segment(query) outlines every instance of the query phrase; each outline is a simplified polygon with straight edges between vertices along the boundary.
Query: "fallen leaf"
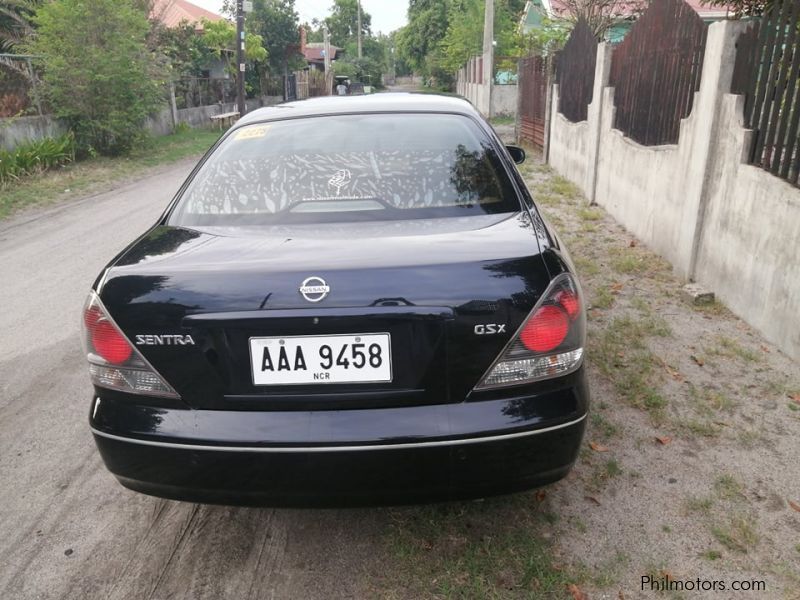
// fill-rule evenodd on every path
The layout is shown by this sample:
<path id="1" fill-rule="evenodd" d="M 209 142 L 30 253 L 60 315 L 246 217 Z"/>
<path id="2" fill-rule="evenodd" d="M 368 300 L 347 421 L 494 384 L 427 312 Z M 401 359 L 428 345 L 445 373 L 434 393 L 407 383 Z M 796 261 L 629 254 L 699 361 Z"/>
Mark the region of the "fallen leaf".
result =
<path id="1" fill-rule="evenodd" d="M 765 345 L 761 345 L 760 347 L 762 351 L 766 353 L 770 353 L 770 349 L 766 346 Z"/>
<path id="2" fill-rule="evenodd" d="M 791 500 L 788 501 L 790 507 L 794 510 L 798 512 L 800 512 L 800 504 L 797 503 Z"/>
<path id="3" fill-rule="evenodd" d="M 589 501 L 597 505 L 598 506 L 602 505 L 601 504 L 599 500 L 593 496 L 584 496 L 585 500 Z"/>
<path id="4" fill-rule="evenodd" d="M 599 452 L 608 452 L 609 448 L 601 444 L 591 441 L 589 445 L 594 451 Z"/>
<path id="5" fill-rule="evenodd" d="M 422 548 L 425 550 L 430 550 L 433 548 L 433 544 L 428 540 L 423 540 L 421 543 Z"/>
<path id="6" fill-rule="evenodd" d="M 612 291 L 617 292 L 621 291 L 624 287 L 624 284 L 620 282 L 615 282 L 611 287 Z"/>
<path id="7" fill-rule="evenodd" d="M 662 445 L 667 445 L 671 443 L 672 439 L 671 437 L 667 436 L 656 436 L 656 440 Z"/>
<path id="8" fill-rule="evenodd" d="M 658 573 L 669 582 L 675 581 L 674 580 L 674 578 L 670 572 L 665 570 L 662 570 Z"/>
<path id="9" fill-rule="evenodd" d="M 546 498 L 547 492 L 544 490 L 538 490 L 535 496 L 537 501 L 542 502 Z"/>
<path id="10" fill-rule="evenodd" d="M 796 393 L 788 396 L 793 401 L 799 404 L 800 404 L 800 393 Z"/>
<path id="11" fill-rule="evenodd" d="M 625 600 L 625 597 L 622 591 L 620 590 L 618 593 L 618 600 Z"/>
<path id="12" fill-rule="evenodd" d="M 588 600 L 588 595 L 583 592 L 576 584 L 568 584 L 567 588 L 571 595 L 574 600 Z"/>
<path id="13" fill-rule="evenodd" d="M 683 377 L 679 371 L 673 368 L 662 358 L 661 359 L 662 364 L 669 375 L 673 377 L 676 381 L 683 382 Z"/>
<path id="14" fill-rule="evenodd" d="M 632 248 L 637 246 L 637 241 L 635 240 L 631 240 L 628 246 Z"/>
<path id="15" fill-rule="evenodd" d="M 689 356 L 697 365 L 701 367 L 704 366 L 705 362 L 703 359 L 698 357 L 694 355 Z"/>

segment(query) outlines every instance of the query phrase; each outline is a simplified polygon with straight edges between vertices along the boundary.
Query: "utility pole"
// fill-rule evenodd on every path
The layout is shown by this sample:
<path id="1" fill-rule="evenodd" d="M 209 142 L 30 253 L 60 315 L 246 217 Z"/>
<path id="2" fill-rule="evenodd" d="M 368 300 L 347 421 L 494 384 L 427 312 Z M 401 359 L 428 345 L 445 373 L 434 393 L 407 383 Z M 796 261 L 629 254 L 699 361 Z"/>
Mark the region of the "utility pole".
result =
<path id="1" fill-rule="evenodd" d="M 483 65 L 482 81 L 485 87 L 484 107 L 478 107 L 485 109 L 484 115 L 491 118 L 491 101 L 493 84 L 494 68 L 494 0 L 486 0 L 485 7 L 484 37 L 483 44 L 483 55 L 482 59 Z"/>
<path id="2" fill-rule="evenodd" d="M 361 1 L 357 0 L 357 10 L 358 14 L 357 23 L 357 29 L 358 27 L 357 36 L 358 58 L 361 59 L 362 57 L 362 24 Z"/>
<path id="3" fill-rule="evenodd" d="M 332 80 L 331 65 L 329 32 L 327 26 L 323 26 L 324 44 L 323 53 L 324 51 L 324 73 L 328 96 L 332 93 Z"/>
<path id="4" fill-rule="evenodd" d="M 237 71 L 236 75 L 237 99 L 237 109 L 241 118 L 246 113 L 245 93 L 245 59 L 244 52 L 245 48 L 244 13 L 244 0 L 236 0 L 236 19 L 237 31 L 236 35 L 237 45 L 236 53 Z"/>

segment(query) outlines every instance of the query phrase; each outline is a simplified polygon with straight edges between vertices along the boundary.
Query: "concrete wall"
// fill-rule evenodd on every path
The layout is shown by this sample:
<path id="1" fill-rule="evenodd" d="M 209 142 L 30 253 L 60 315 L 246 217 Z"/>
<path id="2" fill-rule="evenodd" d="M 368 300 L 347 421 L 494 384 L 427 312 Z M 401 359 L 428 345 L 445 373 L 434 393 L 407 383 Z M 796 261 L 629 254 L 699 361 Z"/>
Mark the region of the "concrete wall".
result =
<path id="1" fill-rule="evenodd" d="M 551 125 L 549 143 L 549 161 L 552 167 L 565 177 L 576 184 L 588 198 L 590 193 L 586 185 L 588 171 L 586 158 L 588 153 L 588 122 L 572 123 L 554 108 L 551 115 Z M 554 86 L 552 94 L 552 106 L 557 108 L 559 100 L 559 93 L 558 86 Z"/>
<path id="2" fill-rule="evenodd" d="M 192 127 L 206 126 L 211 124 L 210 116 L 237 111 L 236 103 L 224 103 L 191 108 L 179 109 L 177 113 L 179 123 L 185 123 Z M 144 126 L 154 135 L 167 135 L 173 131 L 173 122 L 171 110 L 167 108 L 156 115 L 149 117 Z M 284 98 L 277 96 L 266 96 L 258 99 L 247 99 L 246 104 L 248 112 L 264 106 L 270 106 L 281 103 Z"/>
<path id="3" fill-rule="evenodd" d="M 602 43 L 598 51 L 594 94 L 587 121 L 574 124 L 558 113 L 558 88 L 554 86 L 551 112 L 550 165 L 581 188 L 589 199 L 604 207 L 616 220 L 671 262 L 678 274 L 686 280 L 695 280 L 709 288 L 736 313 L 794 358 L 800 359 L 800 205 L 800 190 L 762 169 L 746 164 L 745 155 L 750 133 L 744 129 L 742 98 L 729 94 L 736 40 L 744 24 L 727 21 L 710 25 L 700 89 L 695 96 L 692 114 L 681 123 L 679 144 L 654 147 L 641 146 L 614 129 L 614 89 L 607 87 L 611 48 Z"/>
<path id="4" fill-rule="evenodd" d="M 58 120 L 51 116 L 38 116 L 0 119 L 0 148 L 12 150 L 17 146 L 26 142 L 64 134 L 67 130 L 66 126 Z M 200 107 L 181 109 L 177 111 L 178 122 L 187 124 L 192 127 L 207 126 L 211 124 L 210 117 L 214 115 L 236 111 L 235 103 L 209 105 Z M 145 128 L 153 135 L 166 135 L 172 133 L 174 125 L 170 108 L 165 108 L 157 114 L 148 118 L 145 123 Z M 263 106 L 272 106 L 283 101 L 283 97 L 273 96 L 266 96 L 261 98 L 247 100 L 248 112 Z"/>
<path id="5" fill-rule="evenodd" d="M 743 97 L 728 94 L 724 97 L 720 113 L 721 123 L 717 158 L 711 173 L 697 258 L 696 279 L 711 287 L 732 311 L 766 334 L 767 338 L 796 358 L 800 358 L 800 190 L 760 168 L 744 163 L 745 148 L 749 148 L 750 133 L 743 128 Z"/>
<path id="6" fill-rule="evenodd" d="M 492 89 L 491 98 L 491 116 L 515 116 L 517 112 L 518 87 L 515 83 L 508 85 L 494 85 Z"/>
<path id="7" fill-rule="evenodd" d="M 12 150 L 16 147 L 29 141 L 42 139 L 48 137 L 56 137 L 64 134 L 67 130 L 63 124 L 49 116 L 32 116 L 28 117 L 19 117 L 0 119 L 0 149 Z"/>
<path id="8" fill-rule="evenodd" d="M 456 92 L 474 105 L 479 112 L 487 118 L 500 115 L 513 115 L 517 114 L 518 92 L 517 85 L 496 85 L 491 82 L 493 68 L 488 67 L 493 59 L 492 53 L 488 53 L 481 56 L 472 57 L 465 66 L 458 72 L 456 80 Z"/>

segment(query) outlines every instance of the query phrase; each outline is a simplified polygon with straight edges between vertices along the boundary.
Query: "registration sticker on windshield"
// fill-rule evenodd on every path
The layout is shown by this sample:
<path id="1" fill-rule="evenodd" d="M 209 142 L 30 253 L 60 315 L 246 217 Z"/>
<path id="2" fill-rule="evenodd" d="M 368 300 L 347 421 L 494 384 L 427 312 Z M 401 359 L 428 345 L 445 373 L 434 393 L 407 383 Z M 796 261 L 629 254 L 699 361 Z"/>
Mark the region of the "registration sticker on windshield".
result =
<path id="1" fill-rule="evenodd" d="M 239 140 L 256 139 L 265 137 L 270 129 L 270 125 L 264 125 L 258 126 L 244 128 L 236 133 L 234 139 Z"/>

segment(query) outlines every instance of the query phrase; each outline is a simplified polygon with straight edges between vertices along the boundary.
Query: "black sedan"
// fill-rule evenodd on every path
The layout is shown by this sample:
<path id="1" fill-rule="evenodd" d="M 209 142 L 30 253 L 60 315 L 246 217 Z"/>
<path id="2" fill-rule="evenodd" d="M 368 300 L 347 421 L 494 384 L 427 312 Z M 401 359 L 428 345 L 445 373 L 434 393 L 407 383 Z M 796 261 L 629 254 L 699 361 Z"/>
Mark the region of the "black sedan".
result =
<path id="1" fill-rule="evenodd" d="M 348 98 L 321 98 L 257 110 L 239 121 L 201 160 L 157 223 L 110 262 L 97 279 L 84 308 L 85 344 L 93 386 L 89 425 L 106 466 L 128 489 L 168 498 L 211 503 L 303 506 L 414 502 L 484 496 L 530 488 L 563 478 L 575 461 L 583 435 L 589 399 L 584 369 L 585 323 L 584 298 L 566 251 L 539 213 L 514 164 L 525 159 L 521 148 L 504 147 L 490 127 L 466 101 L 433 95 L 389 94 Z"/>

